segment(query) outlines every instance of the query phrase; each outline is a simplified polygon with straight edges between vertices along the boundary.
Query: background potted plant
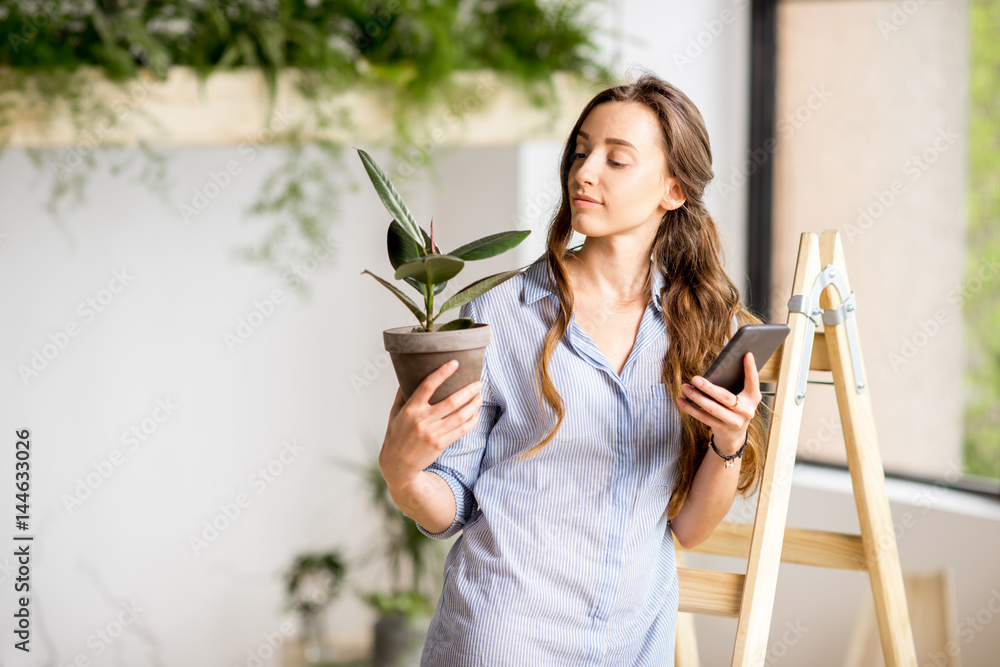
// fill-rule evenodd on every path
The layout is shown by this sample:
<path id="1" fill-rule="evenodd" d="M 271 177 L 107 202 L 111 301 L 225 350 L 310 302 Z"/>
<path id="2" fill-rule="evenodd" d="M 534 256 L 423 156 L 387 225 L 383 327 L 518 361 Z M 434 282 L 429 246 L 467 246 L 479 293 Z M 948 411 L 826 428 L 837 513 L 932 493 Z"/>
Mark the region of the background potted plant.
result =
<path id="1" fill-rule="evenodd" d="M 328 664 L 333 658 L 333 651 L 323 634 L 322 617 L 326 608 L 339 594 L 345 579 L 346 569 L 341 553 L 337 550 L 327 552 L 298 555 L 285 574 L 287 596 L 291 608 L 299 614 L 302 622 L 302 647 L 305 664 L 310 665 Z"/>
<path id="2" fill-rule="evenodd" d="M 363 164 L 381 200 L 393 218 L 387 231 L 387 248 L 395 279 L 405 281 L 423 297 L 422 308 L 396 286 L 365 269 L 362 274 L 367 273 L 392 292 L 417 318 L 419 326 L 390 328 L 383 333 L 385 349 L 389 352 L 405 401 L 430 373 L 451 359 L 458 359 L 460 366 L 432 395 L 430 403 L 436 403 L 467 384 L 480 379 L 484 354 L 489 341 L 489 325 L 461 317 L 439 326 L 435 322 L 444 312 L 461 306 L 518 274 L 520 269 L 494 274 L 473 283 L 447 299 L 434 313 L 434 299 L 462 269 L 467 261 L 481 260 L 498 255 L 517 246 L 531 231 L 506 231 L 476 240 L 443 254 L 434 241 L 433 218 L 429 234 L 418 225 L 388 177 L 365 151 L 357 149 Z"/>

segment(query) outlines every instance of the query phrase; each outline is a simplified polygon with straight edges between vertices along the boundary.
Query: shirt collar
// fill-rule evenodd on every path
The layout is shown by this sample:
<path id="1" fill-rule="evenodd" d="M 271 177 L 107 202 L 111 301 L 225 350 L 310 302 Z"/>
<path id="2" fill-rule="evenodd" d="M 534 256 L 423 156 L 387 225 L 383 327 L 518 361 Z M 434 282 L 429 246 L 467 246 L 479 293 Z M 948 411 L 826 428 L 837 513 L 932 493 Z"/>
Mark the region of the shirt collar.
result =
<path id="1" fill-rule="evenodd" d="M 522 298 L 525 305 L 530 305 L 542 297 L 554 294 L 552 275 L 545 254 L 525 270 L 525 280 L 522 290 Z M 654 306 L 658 311 L 662 312 L 662 305 L 660 299 L 660 293 L 665 283 L 664 277 L 661 272 L 653 270 L 651 296 Z"/>

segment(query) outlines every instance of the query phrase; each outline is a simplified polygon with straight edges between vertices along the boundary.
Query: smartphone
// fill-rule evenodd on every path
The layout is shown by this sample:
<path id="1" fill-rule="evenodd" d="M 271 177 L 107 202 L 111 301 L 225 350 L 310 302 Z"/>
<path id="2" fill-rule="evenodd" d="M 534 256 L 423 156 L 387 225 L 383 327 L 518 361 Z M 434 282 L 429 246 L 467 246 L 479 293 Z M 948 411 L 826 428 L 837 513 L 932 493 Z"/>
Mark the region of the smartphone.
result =
<path id="1" fill-rule="evenodd" d="M 752 352 L 758 373 L 780 346 L 791 330 L 787 324 L 752 324 L 742 326 L 733 336 L 722 351 L 702 376 L 711 382 L 737 395 L 743 390 L 745 381 L 743 358 L 747 352 Z M 693 406 L 697 403 L 685 397 Z"/>

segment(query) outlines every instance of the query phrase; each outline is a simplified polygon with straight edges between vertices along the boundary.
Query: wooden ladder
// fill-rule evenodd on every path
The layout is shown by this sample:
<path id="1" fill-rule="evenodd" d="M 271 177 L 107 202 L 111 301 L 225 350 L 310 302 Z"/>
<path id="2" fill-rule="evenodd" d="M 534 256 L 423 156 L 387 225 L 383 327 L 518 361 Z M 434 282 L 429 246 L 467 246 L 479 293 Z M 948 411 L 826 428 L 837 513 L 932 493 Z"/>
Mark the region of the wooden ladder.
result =
<path id="1" fill-rule="evenodd" d="M 776 382 L 774 403 L 754 524 L 723 521 L 707 540 L 690 551 L 747 558 L 746 575 L 682 567 L 683 553 L 675 538 L 678 556 L 679 602 L 676 667 L 697 667 L 697 652 L 689 613 L 739 618 L 732 667 L 764 666 L 780 561 L 869 572 L 885 667 L 918 667 L 899 559 L 858 335 L 854 295 L 849 286 L 841 241 L 837 230 L 801 234 L 787 322 L 792 330 L 781 347 L 768 361 L 759 375 L 762 382 Z M 800 529 L 786 529 L 787 510 L 803 408 L 808 370 L 832 371 L 861 531 L 859 535 Z M 822 320 L 825 332 L 816 332 L 816 325 Z"/>

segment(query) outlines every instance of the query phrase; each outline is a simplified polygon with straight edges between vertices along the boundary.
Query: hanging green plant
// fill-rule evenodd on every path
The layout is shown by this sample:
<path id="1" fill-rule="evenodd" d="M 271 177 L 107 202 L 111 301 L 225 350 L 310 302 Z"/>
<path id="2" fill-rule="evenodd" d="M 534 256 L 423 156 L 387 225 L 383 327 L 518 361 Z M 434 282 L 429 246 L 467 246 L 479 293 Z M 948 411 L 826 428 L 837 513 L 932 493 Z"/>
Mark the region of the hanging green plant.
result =
<path id="1" fill-rule="evenodd" d="M 273 137 L 272 143 L 286 145 L 286 162 L 275 169 L 248 212 L 278 221 L 263 243 L 243 256 L 286 270 L 279 249 L 297 239 L 306 239 L 308 251 L 327 239 L 343 185 L 329 175 L 345 171 L 340 143 L 309 138 L 318 149 L 315 155 L 303 154 L 300 136 L 305 128 L 345 127 L 350 119 L 319 104 L 357 87 L 374 93 L 389 107 L 394 131 L 388 145 L 399 160 L 426 129 L 431 110 L 451 107 L 470 94 L 469 84 L 458 82 L 457 73 L 488 70 L 522 87 L 527 100 L 539 107 L 555 102 L 554 73 L 569 72 L 591 80 L 610 78 L 608 69 L 596 61 L 595 28 L 586 20 L 588 0 L 541 2 L 537 0 L 443 0 L 433 3 L 417 0 L 11 0 L 0 8 L 0 61 L 0 150 L 10 143 L 13 130 L 27 119 L 37 129 L 68 119 L 75 131 L 74 145 L 87 138 L 103 149 L 112 143 L 95 129 L 145 118 L 141 104 L 108 103 L 92 94 L 95 75 L 120 87 L 125 101 L 137 84 L 149 87 L 165 81 L 174 67 L 192 67 L 203 86 L 212 73 L 250 69 L 262 72 L 270 94 L 268 121 L 274 118 L 280 74 L 287 70 L 295 71 L 295 88 L 310 105 L 301 119 Z M 70 193 L 81 199 L 87 176 L 98 166 L 93 150 L 84 156 L 35 151 L 35 159 L 56 171 L 48 208 L 56 215 Z M 140 181 L 156 192 L 166 192 L 162 167 L 146 171 Z M 58 169 L 58 162 L 76 162 L 72 168 Z M 428 156 L 414 167 L 428 167 Z"/>

